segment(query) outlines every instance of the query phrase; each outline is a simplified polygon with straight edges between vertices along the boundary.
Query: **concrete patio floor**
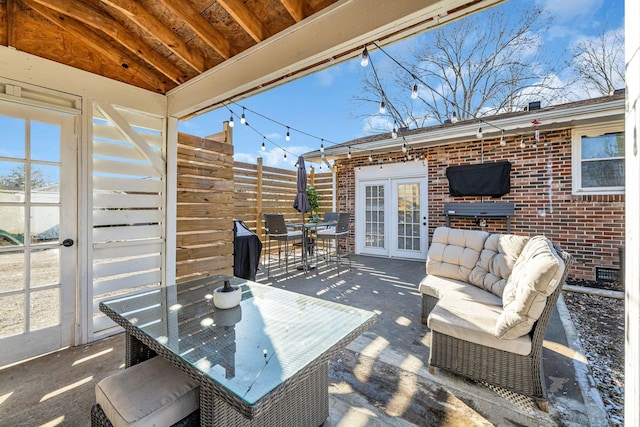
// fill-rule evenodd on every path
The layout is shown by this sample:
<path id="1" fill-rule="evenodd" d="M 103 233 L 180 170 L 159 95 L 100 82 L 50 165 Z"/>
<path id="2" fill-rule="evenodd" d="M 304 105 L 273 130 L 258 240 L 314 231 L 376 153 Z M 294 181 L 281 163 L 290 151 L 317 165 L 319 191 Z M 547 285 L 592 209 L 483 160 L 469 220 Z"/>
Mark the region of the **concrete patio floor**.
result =
<path id="1" fill-rule="evenodd" d="M 607 417 L 580 350 L 565 306 L 561 298 L 548 328 L 543 351 L 544 367 L 551 409 L 549 413 L 541 412 L 531 400 L 472 382 L 440 370 L 431 375 L 428 370 L 429 345 L 430 337 L 428 328 L 420 323 L 421 301 L 417 286 L 424 273 L 424 262 L 357 256 L 352 256 L 352 270 L 343 265 L 338 276 L 335 266 L 329 267 L 321 262 L 318 268 L 306 273 L 293 267 L 287 273 L 274 262 L 268 278 L 261 267 L 256 281 L 308 295 L 374 311 L 379 315 L 377 323 L 353 342 L 330 362 L 330 415 L 333 426 L 451 426 L 464 425 L 531 426 L 593 426 L 608 425 Z M 101 379 L 124 367 L 124 336 L 120 334 L 88 345 L 67 349 L 0 370 L 0 426 L 90 426 L 90 408 L 94 401 L 94 386 Z"/>

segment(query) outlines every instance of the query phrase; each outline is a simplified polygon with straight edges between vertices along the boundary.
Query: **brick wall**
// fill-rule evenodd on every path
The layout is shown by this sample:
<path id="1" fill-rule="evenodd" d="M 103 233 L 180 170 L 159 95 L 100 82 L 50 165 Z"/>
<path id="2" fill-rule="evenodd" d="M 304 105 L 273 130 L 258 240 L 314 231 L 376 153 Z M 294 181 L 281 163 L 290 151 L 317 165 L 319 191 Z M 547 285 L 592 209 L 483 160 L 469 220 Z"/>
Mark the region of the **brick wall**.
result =
<path id="1" fill-rule="evenodd" d="M 624 245 L 624 195 L 588 196 L 572 196 L 571 129 L 545 132 L 536 149 L 532 148 L 532 136 L 525 136 L 526 149 L 520 149 L 520 136 L 507 137 L 507 146 L 501 147 L 498 139 L 485 139 L 484 143 L 477 141 L 414 150 L 410 153 L 428 162 L 429 240 L 435 228 L 445 224 L 446 220 L 442 214 L 445 202 L 480 202 L 481 197 L 453 197 L 449 195 L 446 168 L 450 166 L 480 163 L 483 156 L 485 162 L 504 160 L 511 162 L 511 192 L 499 199 L 484 198 L 484 201 L 506 201 L 515 203 L 515 215 L 511 220 L 511 233 L 526 235 L 544 234 L 576 258 L 569 277 L 593 280 L 596 266 L 619 268 L 618 249 Z M 338 210 L 355 213 L 355 168 L 372 164 L 366 155 L 335 161 L 338 168 Z M 402 161 L 404 155 L 399 149 L 393 153 L 373 156 L 373 164 Z M 506 233 L 506 219 L 496 219 L 488 218 L 485 231 Z M 451 227 L 480 229 L 471 218 L 452 218 Z"/>

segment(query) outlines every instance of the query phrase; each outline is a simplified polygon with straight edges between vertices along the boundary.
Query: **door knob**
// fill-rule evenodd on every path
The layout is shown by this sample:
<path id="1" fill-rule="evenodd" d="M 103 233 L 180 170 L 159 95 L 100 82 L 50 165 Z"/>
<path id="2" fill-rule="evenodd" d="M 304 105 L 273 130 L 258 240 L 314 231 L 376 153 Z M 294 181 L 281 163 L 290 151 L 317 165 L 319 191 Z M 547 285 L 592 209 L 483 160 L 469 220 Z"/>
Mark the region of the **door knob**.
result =
<path id="1" fill-rule="evenodd" d="M 66 247 L 70 247 L 74 245 L 74 240 L 72 239 L 65 239 L 61 244 L 61 245 Z"/>

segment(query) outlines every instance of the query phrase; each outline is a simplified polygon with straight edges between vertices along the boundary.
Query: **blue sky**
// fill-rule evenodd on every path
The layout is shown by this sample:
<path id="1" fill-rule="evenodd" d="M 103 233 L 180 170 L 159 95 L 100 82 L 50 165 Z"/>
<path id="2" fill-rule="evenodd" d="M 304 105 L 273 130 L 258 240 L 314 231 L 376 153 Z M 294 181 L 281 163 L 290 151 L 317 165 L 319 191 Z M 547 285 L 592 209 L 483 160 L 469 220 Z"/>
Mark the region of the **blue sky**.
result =
<path id="1" fill-rule="evenodd" d="M 362 71 L 358 58 L 247 98 L 234 101 L 239 105 L 230 105 L 231 109 L 239 116 L 243 106 L 275 121 L 276 123 L 246 111 L 247 120 L 253 129 L 242 125 L 236 116 L 233 133 L 236 160 L 255 164 L 257 157 L 262 157 L 265 165 L 294 169 L 297 155 L 319 148 L 323 138 L 326 146 L 347 141 L 371 134 L 371 123 L 379 119 L 376 105 L 365 106 L 354 103 L 353 98 L 359 91 Z M 545 53 L 557 57 L 564 53 L 582 37 L 593 37 L 603 29 L 610 30 L 623 28 L 624 0 L 538 0 L 539 4 L 554 18 L 550 31 L 540 32 L 541 46 Z M 229 120 L 230 114 L 228 108 L 221 108 L 179 124 L 179 131 L 199 136 L 211 135 L 221 130 L 223 121 Z M 422 34 L 385 48 L 391 54 L 407 49 L 424 39 L 429 34 Z M 503 8 L 508 12 L 532 4 L 532 0 L 511 0 L 497 7 Z M 372 57 L 379 72 L 385 65 L 385 60 L 382 53 L 373 51 Z M 560 71 L 556 77 L 560 82 L 567 81 L 570 77 L 567 71 Z M 291 130 L 291 141 L 285 142 L 286 126 L 302 131 L 302 133 Z M 264 135 L 267 139 L 265 151 L 260 150 Z M 286 149 L 288 153 L 285 161 L 283 149 L 273 145 L 270 141 Z"/>

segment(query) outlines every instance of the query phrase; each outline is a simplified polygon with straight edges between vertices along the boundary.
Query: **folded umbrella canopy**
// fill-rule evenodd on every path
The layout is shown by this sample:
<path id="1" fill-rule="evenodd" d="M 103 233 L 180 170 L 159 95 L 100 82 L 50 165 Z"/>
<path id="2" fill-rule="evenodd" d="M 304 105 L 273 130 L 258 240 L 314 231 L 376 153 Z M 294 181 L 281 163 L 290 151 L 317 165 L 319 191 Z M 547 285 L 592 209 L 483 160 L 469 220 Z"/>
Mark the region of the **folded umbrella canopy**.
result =
<path id="1" fill-rule="evenodd" d="M 307 175 L 306 171 L 305 162 L 303 156 L 299 156 L 298 160 L 297 181 L 297 193 L 293 203 L 293 208 L 297 210 L 302 213 L 303 221 L 304 224 L 304 213 L 310 211 L 310 206 L 306 190 L 307 188 Z"/>
<path id="2" fill-rule="evenodd" d="M 307 177 L 304 157 L 299 156 L 297 164 L 298 165 L 297 178 L 297 193 L 293 203 L 293 208 L 302 213 L 302 222 L 304 225 L 304 214 L 311 209 L 306 190 L 307 186 Z M 297 268 L 307 271 L 315 267 L 310 266 L 307 260 L 307 253 L 309 250 L 306 235 L 307 231 L 303 228 L 303 256 L 304 260 L 302 266 Z"/>

